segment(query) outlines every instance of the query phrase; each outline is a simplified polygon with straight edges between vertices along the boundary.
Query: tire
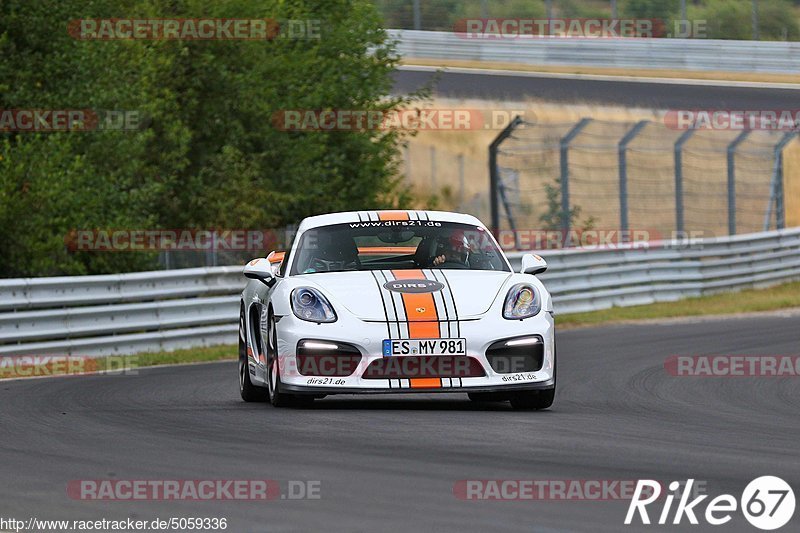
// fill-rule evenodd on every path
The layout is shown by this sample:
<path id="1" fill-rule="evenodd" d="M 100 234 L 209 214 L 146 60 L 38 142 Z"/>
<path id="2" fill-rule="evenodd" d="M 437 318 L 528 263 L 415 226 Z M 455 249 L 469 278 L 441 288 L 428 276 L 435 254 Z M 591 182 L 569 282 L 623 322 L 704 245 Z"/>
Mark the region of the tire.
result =
<path id="1" fill-rule="evenodd" d="M 301 407 L 310 406 L 314 400 L 314 396 L 297 396 L 283 392 L 280 377 L 279 366 L 277 354 L 277 332 L 276 323 L 271 308 L 268 317 L 268 331 L 266 347 L 268 392 L 269 400 L 272 406 L 277 408 L 288 407 Z"/>
<path id="2" fill-rule="evenodd" d="M 266 402 L 268 399 L 268 392 L 265 388 L 256 386 L 251 382 L 249 372 L 248 358 L 246 350 L 246 332 L 244 312 L 243 306 L 240 310 L 239 339 L 239 350 L 238 373 L 240 394 L 242 399 L 246 402 Z"/>
<path id="3" fill-rule="evenodd" d="M 539 410 L 546 409 L 552 406 L 555 394 L 555 387 L 549 389 L 533 391 L 529 391 L 517 393 L 511 397 L 510 402 L 514 409 L 523 410 Z"/>
<path id="4" fill-rule="evenodd" d="M 513 394 L 510 399 L 511 406 L 515 409 L 520 410 L 541 410 L 550 408 L 554 401 L 556 387 L 557 367 L 556 348 L 554 343 L 554 366 L 553 379 L 554 383 L 552 388 L 548 389 L 522 392 Z"/>

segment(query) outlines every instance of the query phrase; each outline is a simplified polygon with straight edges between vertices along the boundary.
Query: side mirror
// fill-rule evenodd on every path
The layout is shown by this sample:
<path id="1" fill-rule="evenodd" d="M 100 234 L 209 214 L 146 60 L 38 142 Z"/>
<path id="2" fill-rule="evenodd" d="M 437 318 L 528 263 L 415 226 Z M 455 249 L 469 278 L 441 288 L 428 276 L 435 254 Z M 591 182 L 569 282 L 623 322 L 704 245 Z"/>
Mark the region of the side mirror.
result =
<path id="1" fill-rule="evenodd" d="M 259 258 L 251 261 L 246 264 L 243 271 L 244 276 L 250 279 L 258 280 L 270 287 L 275 283 L 275 279 L 270 262 L 264 258 Z"/>
<path id="2" fill-rule="evenodd" d="M 534 275 L 542 273 L 547 270 L 548 266 L 545 260 L 540 256 L 533 254 L 525 254 L 522 258 L 522 262 L 520 272 L 524 274 L 529 274 Z"/>
<path id="3" fill-rule="evenodd" d="M 283 261 L 285 256 L 285 252 L 281 251 L 273 251 L 268 254 L 266 259 L 270 264 L 273 275 L 277 275 L 277 273 Z"/>

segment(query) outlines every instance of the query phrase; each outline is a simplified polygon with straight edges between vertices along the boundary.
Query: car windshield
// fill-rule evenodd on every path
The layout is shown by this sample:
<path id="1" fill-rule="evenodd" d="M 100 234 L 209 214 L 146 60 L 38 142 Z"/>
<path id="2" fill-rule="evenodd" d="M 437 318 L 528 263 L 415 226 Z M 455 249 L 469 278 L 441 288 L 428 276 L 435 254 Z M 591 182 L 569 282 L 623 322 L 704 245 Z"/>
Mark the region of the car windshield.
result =
<path id="1" fill-rule="evenodd" d="M 509 267 L 497 246 L 484 227 L 448 222 L 426 221 L 374 221 L 321 226 L 304 232 L 298 245 L 291 268 L 291 275 L 327 272 L 392 269 L 399 270 L 424 268 L 474 270 L 509 271 Z"/>

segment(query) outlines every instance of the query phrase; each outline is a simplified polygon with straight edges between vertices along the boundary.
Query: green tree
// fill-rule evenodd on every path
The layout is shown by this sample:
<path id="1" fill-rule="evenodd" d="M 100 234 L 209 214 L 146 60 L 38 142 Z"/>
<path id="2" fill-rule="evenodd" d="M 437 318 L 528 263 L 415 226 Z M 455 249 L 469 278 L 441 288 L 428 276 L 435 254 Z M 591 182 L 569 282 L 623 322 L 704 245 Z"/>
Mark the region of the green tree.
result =
<path id="1" fill-rule="evenodd" d="M 545 184 L 545 191 L 547 199 L 547 210 L 539 216 L 539 220 L 544 230 L 562 230 L 565 212 L 562 208 L 561 199 L 561 191 L 560 178 L 555 178 L 554 182 Z M 590 217 L 579 223 L 579 218 L 582 212 L 581 206 L 574 205 L 569 208 L 568 216 L 570 228 L 575 229 L 586 230 L 593 229 L 596 223 L 595 217 Z"/>
<path id="2" fill-rule="evenodd" d="M 144 255 L 70 253 L 65 242 L 71 229 L 147 227 L 156 220 L 147 207 L 158 192 L 157 184 L 150 182 L 140 163 L 146 153 L 148 135 L 120 132 L 47 133 L 0 133 L 0 276 L 78 274 L 140 268 L 152 264 L 151 258 Z M 67 21 L 77 16 L 76 2 L 33 2 L 9 0 L 0 5 L 0 109 L 135 109 L 138 87 L 126 82 L 137 75 L 136 69 L 122 67 L 132 64 L 128 55 L 133 49 L 114 43 L 89 47 L 67 36 Z M 97 1 L 92 6 L 101 10 L 103 2 Z"/>
<path id="3" fill-rule="evenodd" d="M 800 39 L 800 27 L 798 24 L 798 16 L 790 0 L 769 0 L 771 1 L 759 3 L 759 31 L 761 40 L 786 40 L 795 41 Z"/>
<path id="4" fill-rule="evenodd" d="M 622 16 L 629 18 L 639 18 L 658 19 L 666 21 L 673 19 L 679 10 L 679 0 L 627 0 L 620 3 Z"/>
<path id="5" fill-rule="evenodd" d="M 223 3 L 207 0 L 96 0 L 88 4 L 81 1 L 5 0 L 0 6 L 0 108 L 82 109 L 86 108 L 135 110 L 147 118 L 143 130 L 130 132 L 56 133 L 0 133 L 0 276 L 101 273 L 154 267 L 155 254 L 70 252 L 64 241 L 72 229 L 153 228 L 270 228 L 296 222 L 301 217 L 327 211 L 399 206 L 409 198 L 397 179 L 398 144 L 405 135 L 396 131 L 330 132 L 285 132 L 273 127 L 274 113 L 289 109 L 344 109 L 389 110 L 415 102 L 420 96 L 388 97 L 397 60 L 373 3 L 364 0 L 233 0 Z M 257 41 L 80 41 L 69 37 L 66 30 L 69 19 L 119 16 L 141 18 L 172 17 L 180 18 L 209 17 L 298 19 L 319 21 L 322 38 Z"/>

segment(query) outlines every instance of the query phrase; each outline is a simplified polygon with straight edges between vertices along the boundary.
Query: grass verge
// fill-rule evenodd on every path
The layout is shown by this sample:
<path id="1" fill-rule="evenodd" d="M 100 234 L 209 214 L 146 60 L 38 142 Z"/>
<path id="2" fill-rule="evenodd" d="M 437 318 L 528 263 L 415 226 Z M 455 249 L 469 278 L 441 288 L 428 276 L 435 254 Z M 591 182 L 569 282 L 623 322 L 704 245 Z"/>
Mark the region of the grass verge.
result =
<path id="1" fill-rule="evenodd" d="M 557 315 L 558 328 L 570 328 L 627 322 L 640 320 L 723 315 L 769 311 L 794 308 L 800 308 L 800 282 L 794 282 L 765 289 L 751 289 L 738 292 L 729 292 L 706 296 L 683 299 L 678 301 L 626 307 L 616 307 L 604 310 L 580 313 Z"/>
<path id="2" fill-rule="evenodd" d="M 118 375 L 134 375 L 138 368 L 152 366 L 233 360 L 237 358 L 237 345 L 223 345 L 221 346 L 203 347 L 166 352 L 142 353 L 131 355 L 122 355 L 92 358 L 79 356 L 22 356 L 0 357 L 0 380 L 6 379 L 27 378 L 63 375 L 77 375 L 101 372 Z"/>
<path id="3" fill-rule="evenodd" d="M 488 69 L 503 70 L 510 70 L 524 72 L 537 72 L 551 74 L 568 74 L 639 77 L 648 78 L 668 78 L 719 81 L 773 83 L 784 83 L 795 84 L 800 83 L 800 76 L 793 74 L 708 71 L 675 70 L 663 69 L 629 69 L 601 67 L 536 65 L 531 65 L 515 62 L 491 62 L 468 60 L 452 60 L 417 58 L 406 58 L 400 62 L 404 65 L 443 67 Z"/>
<path id="4" fill-rule="evenodd" d="M 148 353 L 136 354 L 138 366 L 153 366 L 184 363 L 191 362 L 210 362 L 224 360 L 235 360 L 238 356 L 236 345 L 223 345 L 219 346 L 205 347 L 168 352 Z"/>

